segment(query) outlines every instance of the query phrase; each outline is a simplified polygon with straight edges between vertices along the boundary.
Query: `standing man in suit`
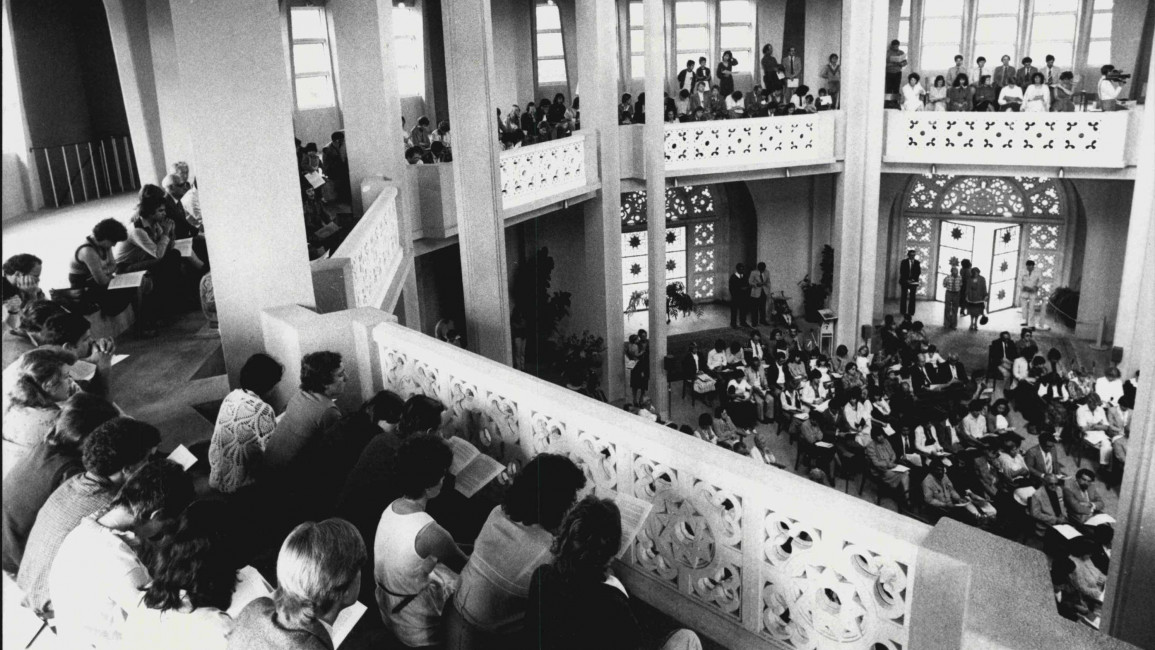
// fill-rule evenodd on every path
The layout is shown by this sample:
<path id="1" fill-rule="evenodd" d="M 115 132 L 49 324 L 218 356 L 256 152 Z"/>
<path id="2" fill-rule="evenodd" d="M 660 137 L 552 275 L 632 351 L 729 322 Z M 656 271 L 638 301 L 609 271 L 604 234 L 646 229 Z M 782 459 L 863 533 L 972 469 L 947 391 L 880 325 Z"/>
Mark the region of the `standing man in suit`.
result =
<path id="1" fill-rule="evenodd" d="M 750 273 L 749 278 L 751 310 L 752 314 L 751 318 L 753 326 L 760 324 L 769 326 L 771 324 L 767 317 L 766 309 L 767 301 L 770 290 L 770 278 L 764 262 L 759 262 L 756 269 Z"/>
<path id="2" fill-rule="evenodd" d="M 787 53 L 782 62 L 782 66 L 785 68 L 786 80 L 786 87 L 792 89 L 797 89 L 801 83 L 801 78 L 803 71 L 803 62 L 802 57 L 798 56 L 794 47 L 789 47 Z"/>
<path id="3" fill-rule="evenodd" d="M 1028 56 L 1022 59 L 1022 65 L 1017 72 L 1016 77 L 1016 82 L 1019 87 L 1025 90 L 1032 82 L 1033 75 L 1038 72 L 1038 68 L 1034 67 L 1032 58 Z"/>
<path id="4" fill-rule="evenodd" d="M 746 264 L 739 262 L 733 270 L 733 275 L 730 276 L 730 327 L 737 329 L 740 323 L 744 327 L 750 327 L 746 322 L 747 305 L 750 300 L 750 280 L 746 276 Z"/>
<path id="5" fill-rule="evenodd" d="M 1005 86 L 1017 83 L 1016 72 L 1014 66 L 1010 64 L 1012 58 L 1008 55 L 1003 55 L 1001 59 L 1002 65 L 995 69 L 993 79 L 993 84 L 997 92 Z"/>
<path id="6" fill-rule="evenodd" d="M 729 282 L 731 320 L 731 327 L 736 329 L 740 326 L 744 328 L 749 326 L 746 321 L 750 296 L 750 286 L 744 264 L 738 263 L 735 268 L 735 273 L 730 276 Z"/>
<path id="7" fill-rule="evenodd" d="M 1048 54 L 1045 58 L 1045 67 L 1040 70 L 1044 77 L 1045 84 L 1051 89 L 1052 95 L 1052 101 L 1054 98 L 1054 86 L 1058 84 L 1060 76 L 1062 71 L 1055 66 L 1055 59 L 1054 55 Z"/>
<path id="8" fill-rule="evenodd" d="M 987 65 L 987 59 L 981 56 L 976 59 L 976 65 L 973 67 L 968 75 L 968 78 L 972 84 L 978 84 L 981 80 L 983 76 L 991 74 L 992 68 Z"/>
<path id="9" fill-rule="evenodd" d="M 900 313 L 913 318 L 915 311 L 915 295 L 919 285 L 921 270 L 919 261 L 915 259 L 916 251 L 912 249 L 907 252 L 907 258 L 900 263 L 899 281 L 901 290 L 900 305 Z"/>

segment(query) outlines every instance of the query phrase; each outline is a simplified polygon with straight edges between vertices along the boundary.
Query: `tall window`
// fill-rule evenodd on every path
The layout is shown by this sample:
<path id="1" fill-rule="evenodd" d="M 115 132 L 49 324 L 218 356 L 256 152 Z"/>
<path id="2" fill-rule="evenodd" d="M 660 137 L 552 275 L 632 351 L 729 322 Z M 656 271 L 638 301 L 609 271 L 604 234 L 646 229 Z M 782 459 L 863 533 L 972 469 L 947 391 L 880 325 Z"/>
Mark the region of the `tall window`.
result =
<path id="1" fill-rule="evenodd" d="M 1091 38 L 1088 49 L 1087 66 L 1100 66 L 1111 62 L 1111 37 L 1113 17 L 1113 0 L 1095 0 L 1093 12 L 1091 19 Z"/>
<path id="2" fill-rule="evenodd" d="M 558 7 L 554 4 L 538 4 L 536 8 L 536 19 L 535 23 L 536 39 L 536 55 L 539 84 L 564 84 L 567 80 L 565 65 L 565 55 Z"/>
<path id="3" fill-rule="evenodd" d="M 900 41 L 900 48 L 909 54 L 910 36 L 911 4 L 911 0 L 903 0 L 901 8 L 897 39 Z"/>
<path id="4" fill-rule="evenodd" d="M 709 59 L 710 41 L 707 3 L 703 0 L 678 0 L 675 4 L 675 29 L 676 61 L 680 70 L 684 65 L 685 61 L 692 59 L 696 62 L 702 57 Z"/>
<path id="5" fill-rule="evenodd" d="M 637 79 L 645 77 L 645 44 L 644 21 L 644 2 L 631 2 L 628 7 L 629 17 L 629 36 L 630 70 L 631 77 Z"/>
<path id="6" fill-rule="evenodd" d="M 407 7 L 403 5 L 394 7 L 393 15 L 395 54 L 399 95 L 404 97 L 425 96 L 424 72 L 423 28 L 420 11 L 415 7 Z"/>
<path id="7" fill-rule="evenodd" d="M 963 0 L 934 0 L 923 4 L 924 19 L 923 24 L 920 63 L 922 70 L 945 70 L 953 65 L 953 57 L 962 52 L 963 14 L 964 5 Z"/>
<path id="8" fill-rule="evenodd" d="M 1036 67 L 1044 65 L 1044 57 L 1049 54 L 1056 56 L 1056 66 L 1065 68 L 1070 67 L 1074 54 L 1074 46 L 1077 33 L 1077 24 L 1078 0 L 1034 0 L 1034 13 L 1029 51 L 1020 55 L 1020 59 L 1024 56 L 1031 56 Z"/>
<path id="9" fill-rule="evenodd" d="M 730 50 L 737 61 L 732 72 L 752 73 L 754 69 L 755 52 L 754 47 L 754 18 L 755 14 L 753 4 L 748 0 L 722 0 L 719 5 L 720 9 L 720 51 Z"/>
<path id="10" fill-rule="evenodd" d="M 290 8 L 290 31 L 292 46 L 292 64 L 297 106 L 298 110 L 325 108 L 336 106 L 330 53 L 329 48 L 327 22 L 323 7 L 304 6 Z"/>
<path id="11" fill-rule="evenodd" d="M 1021 56 L 1017 56 L 1016 43 L 1018 39 L 1019 25 L 1018 7 L 1016 3 L 1005 0 L 979 0 L 976 19 L 974 53 L 972 60 L 983 55 L 992 69 L 999 64 L 1003 55 L 1009 55 L 1016 67 Z"/>

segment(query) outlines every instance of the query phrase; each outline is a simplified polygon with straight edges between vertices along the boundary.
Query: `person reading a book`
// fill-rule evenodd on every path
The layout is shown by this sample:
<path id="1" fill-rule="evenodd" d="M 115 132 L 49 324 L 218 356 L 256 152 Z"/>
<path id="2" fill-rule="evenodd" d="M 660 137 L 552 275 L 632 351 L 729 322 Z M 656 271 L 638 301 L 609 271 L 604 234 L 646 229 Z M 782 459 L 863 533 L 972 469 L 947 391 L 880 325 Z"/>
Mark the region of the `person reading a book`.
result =
<path id="1" fill-rule="evenodd" d="M 4 372 L 3 441 L 3 470 L 5 474 L 37 445 L 43 442 L 54 426 L 60 411 L 58 404 L 66 400 L 79 389 L 69 372 L 76 359 L 71 353 L 56 349 L 36 349 L 25 354 Z"/>
<path id="2" fill-rule="evenodd" d="M 277 424 L 274 434 L 269 437 L 265 447 L 264 460 L 265 466 L 270 472 L 280 474 L 292 466 L 303 448 L 313 438 L 321 434 L 339 420 L 342 413 L 334 401 L 344 393 L 347 379 L 341 355 L 331 351 L 319 351 L 306 354 L 301 361 L 299 391 L 291 397 Z"/>
<path id="3" fill-rule="evenodd" d="M 428 434 L 419 434 L 404 440 L 398 452 L 395 478 L 403 495 L 387 507 L 379 522 L 373 546 L 376 601 L 386 625 L 401 643 L 412 648 L 441 645 L 444 637 L 442 615 L 447 601 L 453 596 L 468 558 L 445 528 L 426 512 L 427 504 L 441 493 L 444 481 L 452 464 L 453 453 L 443 439 Z"/>
<path id="4" fill-rule="evenodd" d="M 561 455 L 542 453 L 533 458 L 516 477 L 506 493 L 502 504 L 492 510 L 474 544 L 474 550 L 461 575 L 461 586 L 446 610 L 447 647 L 454 649 L 512 647 L 522 633 L 531 575 L 538 567 L 549 562 L 554 533 L 586 483 L 586 476 L 571 460 Z"/>
<path id="5" fill-rule="evenodd" d="M 146 271 L 152 280 L 153 288 L 147 299 L 149 316 L 158 321 L 175 317 L 179 312 L 183 296 L 184 281 L 181 254 L 175 249 L 174 222 L 166 213 L 166 194 L 162 188 L 147 183 L 140 191 L 138 204 L 132 218 L 127 240 L 118 245 L 116 257 L 116 269 L 118 274 Z M 110 283 L 110 288 L 117 286 Z"/>
<path id="6" fill-rule="evenodd" d="M 114 316 L 120 313 L 130 304 L 134 304 L 139 317 L 141 304 L 138 297 L 151 290 L 151 282 L 143 283 L 139 289 L 108 289 L 116 271 L 116 260 L 112 253 L 113 248 L 128 239 L 128 232 L 124 225 L 112 218 L 99 221 L 93 228 L 92 233 L 74 252 L 68 275 L 70 287 L 81 292 L 81 300 L 97 304 L 105 316 Z"/>
<path id="7" fill-rule="evenodd" d="M 611 572 L 610 565 L 618 554 L 622 543 L 622 516 L 618 506 L 612 501 L 590 495 L 578 502 L 569 512 L 560 526 L 552 546 L 553 561 L 534 570 L 530 583 L 523 641 L 518 647 L 557 650 L 586 650 L 600 648 L 639 650 L 643 647 L 643 631 L 631 609 L 629 597 L 622 583 Z M 699 638 L 691 630 L 679 629 L 670 634 L 660 645 L 660 650 L 700 650 L 702 646 Z"/>
<path id="8" fill-rule="evenodd" d="M 85 518 L 67 535 L 56 554 L 48 579 L 49 591 L 55 614 L 54 623 L 63 648 L 96 648 L 119 647 L 127 612 L 135 609 L 141 598 L 140 590 L 150 582 L 149 571 L 138 555 L 142 544 L 165 533 L 194 498 L 192 480 L 177 463 L 167 460 L 156 460 L 146 464 L 134 473 L 120 490 L 108 509 Z"/>
<path id="9" fill-rule="evenodd" d="M 294 528 L 281 545 L 277 560 L 276 572 L 278 587 L 270 597 L 257 597 L 242 610 L 228 639 L 227 650 L 333 650 L 336 644 L 334 627 L 342 611 L 356 603 L 363 577 L 361 568 L 367 554 L 365 544 L 351 523 L 332 517 L 320 522 L 306 522 Z"/>
<path id="10" fill-rule="evenodd" d="M 161 544 L 148 565 L 151 580 L 134 608 L 129 610 L 122 632 L 122 650 L 151 650 L 157 648 L 172 650 L 225 650 L 233 622 L 227 613 L 238 581 L 237 562 L 227 539 L 224 526 L 227 506 L 222 501 L 200 500 L 189 505 L 180 516 L 175 533 Z"/>

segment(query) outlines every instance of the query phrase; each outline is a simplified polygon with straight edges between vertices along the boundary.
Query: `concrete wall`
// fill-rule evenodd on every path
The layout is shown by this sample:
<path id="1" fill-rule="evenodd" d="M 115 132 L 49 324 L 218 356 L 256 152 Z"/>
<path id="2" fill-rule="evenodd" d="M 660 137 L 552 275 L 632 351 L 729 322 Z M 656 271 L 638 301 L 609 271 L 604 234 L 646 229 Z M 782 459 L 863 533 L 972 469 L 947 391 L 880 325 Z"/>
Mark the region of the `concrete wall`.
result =
<path id="1" fill-rule="evenodd" d="M 571 294 L 570 316 L 560 322 L 559 328 L 562 333 L 579 333 L 584 330 L 595 328 L 595 316 L 602 307 L 592 302 L 583 261 L 586 248 L 583 210 L 580 204 L 569 208 L 555 211 L 507 229 L 506 247 L 509 278 L 512 284 L 514 272 L 521 255 L 530 256 L 542 247 L 547 247 L 556 264 L 552 273 L 550 291 L 565 291 Z"/>
<path id="2" fill-rule="evenodd" d="M 492 0 L 493 45 L 495 60 L 495 75 L 496 85 L 493 89 L 493 96 L 497 106 L 505 116 L 513 103 L 524 107 L 528 101 L 537 99 L 534 86 L 534 56 L 532 15 L 533 5 L 531 0 Z M 576 60 L 576 53 L 571 52 L 569 59 Z"/>
<path id="3" fill-rule="evenodd" d="M 766 262 L 771 276 L 771 288 L 772 292 L 784 291 L 791 299 L 791 305 L 796 315 L 802 315 L 802 293 L 797 284 L 809 272 L 813 281 L 820 280 L 817 270 L 822 246 L 831 243 L 833 204 L 834 199 L 832 178 L 810 177 L 756 181 L 747 183 L 756 207 L 757 217 L 757 260 Z"/>
<path id="4" fill-rule="evenodd" d="M 827 63 L 830 54 L 837 54 L 841 57 L 841 40 L 842 4 L 841 0 L 808 0 L 805 5 L 805 38 L 802 53 L 804 64 L 803 83 L 811 87 L 811 93 L 817 96 L 818 88 L 824 87 L 825 83 L 820 74 Z"/>
<path id="5" fill-rule="evenodd" d="M 1091 321 L 1087 324 L 1079 324 L 1075 333 L 1081 338 L 1095 338 L 1097 331 L 1096 322 L 1105 314 L 1108 322 L 1106 336 L 1109 341 L 1114 330 L 1122 271 L 1122 257 L 1126 244 L 1134 182 L 1128 181 L 1073 180 L 1073 184 L 1085 213 L 1086 242 L 1075 241 L 1075 249 L 1083 248 L 1073 256 L 1083 260 L 1081 268 L 1071 268 L 1071 287 L 1080 289 L 1079 321 Z"/>

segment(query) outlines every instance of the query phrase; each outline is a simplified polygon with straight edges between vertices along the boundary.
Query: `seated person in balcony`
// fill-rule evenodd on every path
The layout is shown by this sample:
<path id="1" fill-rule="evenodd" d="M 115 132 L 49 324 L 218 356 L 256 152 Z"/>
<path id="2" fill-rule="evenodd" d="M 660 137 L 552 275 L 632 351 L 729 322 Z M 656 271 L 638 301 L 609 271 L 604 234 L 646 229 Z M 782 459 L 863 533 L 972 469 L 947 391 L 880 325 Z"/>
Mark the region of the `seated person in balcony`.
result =
<path id="1" fill-rule="evenodd" d="M 424 165 L 423 156 L 423 151 L 421 147 L 415 146 L 410 146 L 405 153 L 406 162 L 411 165 Z"/>
<path id="2" fill-rule="evenodd" d="M 443 641 L 442 615 L 447 602 L 458 589 L 460 575 L 468 559 L 449 533 L 425 511 L 429 501 L 439 495 L 452 461 L 452 452 L 444 440 L 432 435 L 418 435 L 405 440 L 399 449 L 397 461 L 397 481 L 403 495 L 387 507 L 378 525 L 373 548 L 376 601 L 386 625 L 401 643 L 409 647 L 439 646 Z"/>
<path id="3" fill-rule="evenodd" d="M 1057 478 L 1045 479 L 1043 485 L 1030 496 L 1028 502 L 1028 512 L 1035 525 L 1035 533 L 1042 538 L 1050 528 L 1056 525 L 1069 523 L 1069 512 L 1063 501 L 1062 489 Z"/>
<path id="4" fill-rule="evenodd" d="M 1022 66 L 1016 72 L 1015 81 L 1018 86 L 1024 90 L 1032 83 L 1033 75 L 1039 72 L 1038 68 L 1033 65 L 1033 60 L 1030 56 L 1022 58 Z"/>
<path id="5" fill-rule="evenodd" d="M 430 155 L 435 163 L 452 162 L 452 152 L 446 145 L 438 141 L 434 141 L 431 146 Z M 517 141 L 519 145 L 521 141 L 516 139 L 516 136 L 521 134 L 520 129 L 506 133 L 502 137 L 503 143 L 507 138 Z"/>
<path id="6" fill-rule="evenodd" d="M 344 520 L 334 518 L 299 525 L 287 536 L 280 548 L 276 563 L 277 588 L 270 597 L 260 597 L 249 603 L 241 612 L 228 638 L 228 649 L 233 650 L 315 650 L 332 648 L 331 627 L 342 610 L 356 602 L 362 582 L 371 580 L 361 572 L 367 555 L 365 544 L 352 526 Z"/>
<path id="7" fill-rule="evenodd" d="M 708 112 L 710 105 L 710 96 L 707 85 L 705 81 L 695 81 L 694 90 L 690 98 L 690 111 L 704 110 Z"/>
<path id="8" fill-rule="evenodd" d="M 828 93 L 827 88 L 821 88 L 818 92 L 818 96 L 816 99 L 816 110 L 821 111 L 832 110 L 834 107 L 834 97 Z"/>
<path id="9" fill-rule="evenodd" d="M 809 91 L 809 87 L 805 85 L 800 85 L 791 92 L 789 99 L 790 104 L 794 107 L 794 113 L 802 112 L 805 106 L 805 98 Z"/>
<path id="10" fill-rule="evenodd" d="M 947 90 L 947 100 L 946 109 L 949 111 L 971 111 L 974 100 L 975 89 L 969 85 L 969 77 L 964 73 L 960 73 L 955 77 L 951 87 Z"/>
<path id="11" fill-rule="evenodd" d="M 1020 112 L 1023 100 L 1023 90 L 1015 83 L 1009 83 L 1000 89 L 998 104 L 998 110 L 1002 112 Z"/>
<path id="12" fill-rule="evenodd" d="M 276 427 L 275 411 L 263 398 L 279 383 L 283 373 L 281 364 L 268 355 L 258 353 L 251 356 L 241 369 L 238 388 L 228 394 L 222 403 L 213 431 L 208 452 L 210 470 L 209 485 L 222 493 L 230 494 L 254 482 L 262 467 L 262 458 L 266 444 Z"/>
<path id="13" fill-rule="evenodd" d="M 565 97 L 563 93 L 556 93 L 553 102 L 549 105 L 546 118 L 550 125 L 556 130 L 565 127 L 572 131 L 572 125 L 566 117 L 567 109 Z"/>
<path id="14" fill-rule="evenodd" d="M 119 244 L 116 257 L 116 268 L 118 273 L 147 271 L 152 280 L 152 290 L 149 294 L 149 315 L 158 318 L 174 317 L 179 310 L 185 293 L 182 255 L 174 249 L 174 221 L 167 216 L 165 204 L 166 196 L 162 189 L 154 185 L 146 185 L 140 190 L 139 201 L 132 219 L 127 240 Z"/>
<path id="15" fill-rule="evenodd" d="M 1023 100 L 1023 110 L 1026 112 L 1049 112 L 1051 105 L 1051 90 L 1049 86 L 1045 84 L 1043 74 L 1036 72 L 1031 75 L 1030 83 L 1024 91 Z"/>
<path id="16" fill-rule="evenodd" d="M 198 233 L 198 229 L 187 218 L 185 207 L 182 201 L 187 189 L 192 186 L 181 181 L 177 174 L 168 174 L 162 180 L 161 185 L 165 192 L 165 198 L 166 216 L 174 222 L 173 239 L 182 239 L 192 237 Z"/>
<path id="17" fill-rule="evenodd" d="M 907 495 L 909 491 L 909 471 L 903 471 L 896 469 L 899 465 L 897 455 L 886 434 L 881 426 L 873 426 L 871 433 L 871 443 L 865 448 L 865 454 L 872 474 L 880 483 L 897 491 L 897 498 L 900 509 L 905 509 L 907 504 Z"/>
<path id="18" fill-rule="evenodd" d="M 1057 82 L 1050 86 L 1052 90 L 1051 112 L 1074 112 L 1074 76 L 1072 72 L 1065 71 L 1059 74 Z"/>
<path id="19" fill-rule="evenodd" d="M 686 67 L 680 71 L 677 75 L 678 88 L 692 91 L 697 84 L 697 80 L 695 72 L 696 65 L 693 59 L 686 60 Z"/>
<path id="20" fill-rule="evenodd" d="M 726 119 L 727 115 L 726 108 L 726 98 L 721 93 L 719 86 L 713 85 L 710 90 L 708 109 L 711 119 Z"/>
<path id="21" fill-rule="evenodd" d="M 815 97 L 811 94 L 807 94 L 803 99 L 803 103 L 802 112 L 807 113 L 814 113 L 819 110 L 815 102 Z"/>
<path id="22" fill-rule="evenodd" d="M 414 127 L 410 133 L 410 139 L 412 146 L 421 148 L 426 151 L 431 146 L 430 131 L 430 122 L 429 118 L 425 116 L 421 116 L 418 121 L 417 126 Z"/>
<path id="23" fill-rule="evenodd" d="M 980 513 L 970 499 L 960 495 L 949 478 L 946 474 L 946 467 L 943 460 L 935 460 L 930 465 L 930 470 L 922 482 L 921 488 L 924 502 L 931 511 L 938 515 L 958 519 L 965 522 L 976 522 L 980 517 Z"/>
<path id="24" fill-rule="evenodd" d="M 691 94 L 690 90 L 684 88 L 678 91 L 678 96 L 674 99 L 676 116 L 679 121 L 686 121 L 686 117 L 690 114 L 690 98 Z"/>
<path id="25" fill-rule="evenodd" d="M 125 226 L 115 219 L 104 219 L 94 226 L 92 233 L 81 246 L 76 249 L 69 269 L 69 281 L 71 288 L 81 290 L 86 298 L 100 305 L 102 313 L 109 316 L 117 315 L 136 300 L 141 291 L 135 289 L 121 289 L 109 291 L 107 287 L 116 272 L 116 262 L 111 250 L 118 244 L 127 240 L 128 234 Z M 143 284 L 141 289 L 147 288 Z"/>
<path id="26" fill-rule="evenodd" d="M 745 103 L 743 99 L 743 93 L 740 91 L 735 91 L 725 96 L 726 117 L 730 119 L 740 118 L 745 116 Z"/>
<path id="27" fill-rule="evenodd" d="M 21 296 L 21 307 L 32 301 L 45 299 L 44 293 L 40 288 L 40 278 L 42 267 L 42 261 L 36 256 L 29 254 L 17 254 L 7 259 L 3 265 L 3 275 L 4 279 L 19 289 Z"/>
<path id="28" fill-rule="evenodd" d="M 448 648 L 509 647 L 517 643 L 525 632 L 523 626 L 531 577 L 536 569 L 552 560 L 550 552 L 554 534 L 586 483 L 586 476 L 570 459 L 560 455 L 543 453 L 536 456 L 517 474 L 505 495 L 502 504 L 492 509 L 474 544 L 474 549 L 461 575 L 461 585 L 445 612 L 447 644 Z"/>
<path id="29" fill-rule="evenodd" d="M 347 379 L 341 355 L 333 352 L 323 351 L 306 354 L 301 360 L 300 390 L 290 398 L 273 434 L 266 443 L 264 458 L 266 468 L 271 472 L 279 472 L 293 464 L 298 454 L 309 440 L 325 431 L 340 418 L 341 413 L 334 400 L 343 394 Z"/>
<path id="30" fill-rule="evenodd" d="M 947 110 L 947 92 L 948 90 L 945 78 L 941 74 L 935 77 L 932 85 L 927 94 L 927 105 L 925 110 L 942 112 Z"/>
<path id="31" fill-rule="evenodd" d="M 945 82 L 946 86 L 953 87 L 955 80 L 958 76 L 967 74 L 967 69 L 964 63 L 964 59 L 962 55 L 955 55 L 954 60 L 954 65 L 946 71 Z"/>
<path id="32" fill-rule="evenodd" d="M 920 83 L 921 78 L 919 74 L 915 73 L 908 74 L 907 83 L 901 88 L 901 107 L 903 111 L 920 111 L 925 110 L 924 105 L 924 99 L 926 94 Z"/>
<path id="33" fill-rule="evenodd" d="M 552 548 L 553 561 L 535 570 L 531 579 L 522 643 L 511 647 L 546 648 L 557 650 L 587 650 L 591 648 L 612 648 L 624 650 L 639 650 L 644 647 L 642 629 L 630 609 L 628 594 L 609 567 L 620 550 L 622 532 L 620 509 L 611 501 L 589 496 L 576 504 L 561 524 Z M 681 628 L 665 639 L 659 650 L 700 650 L 701 642 L 693 632 Z"/>
<path id="34" fill-rule="evenodd" d="M 1095 484 L 1095 474 L 1092 470 L 1083 468 L 1078 470 L 1073 478 L 1068 479 L 1063 488 L 1063 497 L 1070 521 L 1074 524 L 1085 524 L 1088 519 L 1097 514 L 1104 512 L 1105 504 Z"/>
<path id="35" fill-rule="evenodd" d="M 1126 81 L 1118 77 L 1113 65 L 1108 64 L 1101 67 L 1101 77 L 1097 87 L 1098 97 L 1102 111 L 1126 110 L 1126 106 L 1120 103 L 1119 99 Z"/>
<path id="36" fill-rule="evenodd" d="M 996 110 L 998 99 L 998 90 L 991 83 L 991 75 L 982 75 L 974 88 L 973 103 L 973 110 L 981 112 L 987 112 Z"/>
<path id="37" fill-rule="evenodd" d="M 1087 396 L 1083 405 L 1079 406 L 1076 412 L 1076 420 L 1078 427 L 1082 430 L 1084 439 L 1099 450 L 1100 462 L 1101 467 L 1109 467 L 1113 459 L 1112 443 L 1114 439 L 1122 435 L 1123 431 L 1120 427 L 1110 422 L 1098 394 L 1093 393 Z"/>

